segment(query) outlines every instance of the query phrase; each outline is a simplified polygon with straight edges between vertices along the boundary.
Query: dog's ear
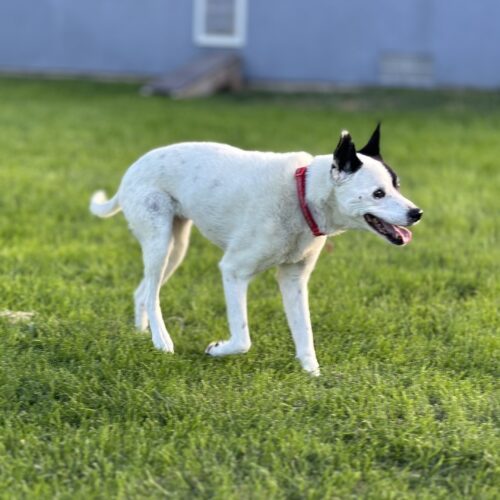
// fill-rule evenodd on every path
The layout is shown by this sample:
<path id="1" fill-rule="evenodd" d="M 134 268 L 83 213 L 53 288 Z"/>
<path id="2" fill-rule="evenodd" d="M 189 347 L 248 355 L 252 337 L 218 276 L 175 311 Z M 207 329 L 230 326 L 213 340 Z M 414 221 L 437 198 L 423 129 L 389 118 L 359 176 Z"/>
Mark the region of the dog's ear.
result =
<path id="1" fill-rule="evenodd" d="M 348 131 L 343 131 L 338 144 L 333 154 L 334 164 L 338 169 L 340 171 L 348 173 L 354 173 L 360 168 L 362 164 L 361 160 L 357 156 L 355 146 Z"/>
<path id="2" fill-rule="evenodd" d="M 369 140 L 367 144 L 361 149 L 358 152 L 367 156 L 375 158 L 381 158 L 380 149 L 380 130 L 381 124 L 379 121 L 375 130 Z"/>

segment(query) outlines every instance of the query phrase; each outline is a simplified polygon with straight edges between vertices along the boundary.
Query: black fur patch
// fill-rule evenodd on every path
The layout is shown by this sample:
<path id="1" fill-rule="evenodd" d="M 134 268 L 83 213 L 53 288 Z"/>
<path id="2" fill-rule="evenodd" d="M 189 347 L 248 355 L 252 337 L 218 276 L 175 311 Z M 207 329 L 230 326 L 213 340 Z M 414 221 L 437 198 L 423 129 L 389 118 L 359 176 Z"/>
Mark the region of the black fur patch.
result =
<path id="1" fill-rule="evenodd" d="M 399 178 L 394 170 L 387 164 L 383 161 L 381 157 L 377 158 L 387 170 L 388 171 L 390 175 L 392 180 L 392 184 L 394 188 L 399 189 L 400 187 L 400 183 Z"/>
<path id="2" fill-rule="evenodd" d="M 349 133 L 344 133 L 341 137 L 337 146 L 333 154 L 334 162 L 339 170 L 351 174 L 357 171 L 362 166 L 362 162 L 357 156 L 355 146 Z"/>
<path id="3" fill-rule="evenodd" d="M 381 123 L 379 122 L 375 130 L 366 145 L 357 152 L 374 158 L 380 156 L 380 131 Z"/>
<path id="4" fill-rule="evenodd" d="M 380 121 L 377 125 L 368 142 L 363 148 L 358 151 L 361 154 L 368 156 L 381 162 L 384 167 L 386 168 L 390 175 L 392 180 L 392 184 L 394 188 L 399 189 L 400 185 L 399 179 L 396 173 L 389 165 L 384 162 L 380 152 L 380 134 L 381 124 Z"/>

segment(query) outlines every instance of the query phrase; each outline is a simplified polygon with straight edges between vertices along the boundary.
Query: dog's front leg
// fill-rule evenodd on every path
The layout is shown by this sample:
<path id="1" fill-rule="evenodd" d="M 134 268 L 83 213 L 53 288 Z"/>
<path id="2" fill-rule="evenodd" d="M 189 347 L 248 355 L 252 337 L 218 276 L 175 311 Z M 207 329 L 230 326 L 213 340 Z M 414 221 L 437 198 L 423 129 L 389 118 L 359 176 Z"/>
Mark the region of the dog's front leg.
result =
<path id="1" fill-rule="evenodd" d="M 225 266 L 221 263 L 221 269 L 223 280 L 229 326 L 231 336 L 229 340 L 212 342 L 207 348 L 205 352 L 210 355 L 215 356 L 225 356 L 225 355 L 246 353 L 250 348 L 251 344 L 248 326 L 247 313 L 247 290 L 250 279 L 240 274 Z"/>
<path id="2" fill-rule="evenodd" d="M 286 264 L 279 266 L 278 273 L 278 279 L 288 323 L 292 334 L 296 349 L 296 356 L 305 370 L 316 377 L 320 374 L 319 365 L 317 360 L 314 346 L 312 329 L 310 319 L 307 284 L 316 260 L 317 256 L 295 264 Z"/>

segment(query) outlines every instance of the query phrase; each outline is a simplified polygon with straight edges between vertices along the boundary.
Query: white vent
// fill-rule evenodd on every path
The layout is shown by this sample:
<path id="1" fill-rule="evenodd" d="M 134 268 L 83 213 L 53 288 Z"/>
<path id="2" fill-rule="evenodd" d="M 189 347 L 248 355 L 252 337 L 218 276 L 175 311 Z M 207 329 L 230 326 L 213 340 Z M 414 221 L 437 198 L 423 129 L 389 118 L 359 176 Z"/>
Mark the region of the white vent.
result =
<path id="1" fill-rule="evenodd" d="M 220 47 L 240 47 L 244 45 L 245 39 L 245 31 L 247 0 L 194 0 L 194 38 L 196 43 L 203 46 Z"/>
<path id="2" fill-rule="evenodd" d="M 383 54 L 380 60 L 380 83 L 385 85 L 419 87 L 431 87 L 434 83 L 433 60 L 431 56 L 423 54 L 392 54 Z"/>

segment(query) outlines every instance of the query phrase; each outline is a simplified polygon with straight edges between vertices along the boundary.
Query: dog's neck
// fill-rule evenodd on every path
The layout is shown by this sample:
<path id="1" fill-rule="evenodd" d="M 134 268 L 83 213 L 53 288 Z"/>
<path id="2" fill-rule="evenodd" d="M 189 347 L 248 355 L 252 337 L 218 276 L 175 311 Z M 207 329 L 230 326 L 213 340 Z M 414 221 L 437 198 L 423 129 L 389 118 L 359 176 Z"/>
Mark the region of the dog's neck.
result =
<path id="1" fill-rule="evenodd" d="M 331 174 L 332 164 L 332 158 L 330 154 L 323 156 L 316 156 L 308 167 L 305 198 L 309 208 L 320 230 L 327 235 L 332 235 L 348 228 L 347 222 L 339 211 L 335 193 L 335 182 Z"/>

